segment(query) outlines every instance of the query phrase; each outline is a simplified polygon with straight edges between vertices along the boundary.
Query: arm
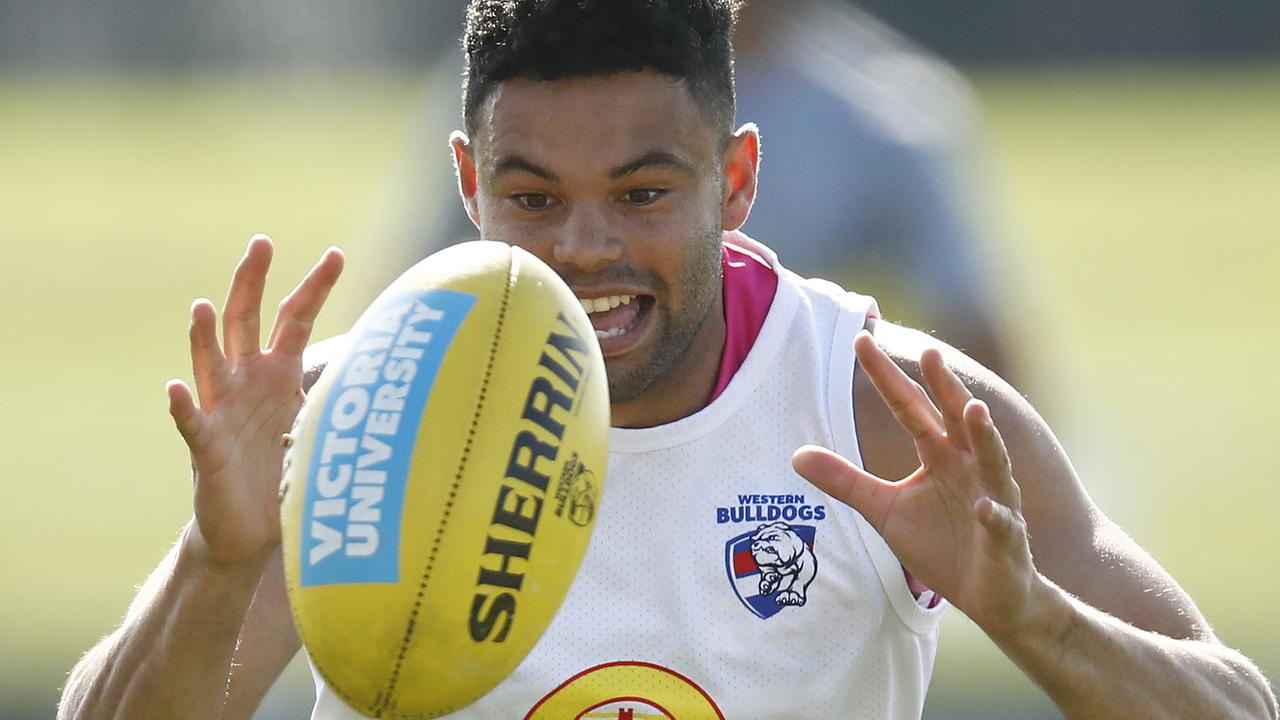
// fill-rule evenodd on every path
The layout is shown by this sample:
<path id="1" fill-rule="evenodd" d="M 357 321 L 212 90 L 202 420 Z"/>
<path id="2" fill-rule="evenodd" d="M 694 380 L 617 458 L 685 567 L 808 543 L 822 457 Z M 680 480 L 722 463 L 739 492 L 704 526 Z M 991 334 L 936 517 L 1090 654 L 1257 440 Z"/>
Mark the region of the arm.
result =
<path id="1" fill-rule="evenodd" d="M 71 672 L 59 705 L 58 718 L 169 717 L 220 717 L 227 686 L 227 674 L 239 629 L 252 600 L 262 560 L 225 572 L 209 564 L 194 545 L 192 525 L 188 525 L 170 552 L 143 585 L 119 628 L 87 653 Z"/>
<path id="2" fill-rule="evenodd" d="M 1038 415 L 1012 389 L 970 360 L 922 335 L 881 322 L 875 338 L 863 333 L 855 344 L 866 377 L 854 396 L 868 473 L 826 451 L 808 448 L 796 453 L 796 468 L 816 485 L 863 512 L 910 571 L 964 612 L 1070 717 L 1235 718 L 1276 717 L 1275 699 L 1258 669 L 1244 657 L 1220 644 L 1185 591 L 1098 510 L 1085 492 L 1057 441 Z M 894 419 L 909 432 L 908 445 L 889 435 Z M 892 484 L 875 475 L 906 476 Z"/>
<path id="3" fill-rule="evenodd" d="M 273 246 L 266 237 L 254 237 L 236 270 L 223 313 L 224 352 L 217 339 L 215 310 L 206 299 L 192 306 L 191 350 L 199 407 L 185 384 L 173 380 L 168 387 L 171 414 L 191 452 L 194 474 L 194 515 L 171 552 L 143 585 L 120 627 L 86 654 L 71 673 L 59 707 L 58 718 L 223 718 L 224 703 L 246 718 L 297 648 L 280 576 L 278 495 L 283 455 L 283 438 L 302 403 L 302 354 L 317 314 L 342 267 L 342 255 L 329 250 L 282 305 L 266 348 L 261 347 L 259 332 L 260 304 Z"/>

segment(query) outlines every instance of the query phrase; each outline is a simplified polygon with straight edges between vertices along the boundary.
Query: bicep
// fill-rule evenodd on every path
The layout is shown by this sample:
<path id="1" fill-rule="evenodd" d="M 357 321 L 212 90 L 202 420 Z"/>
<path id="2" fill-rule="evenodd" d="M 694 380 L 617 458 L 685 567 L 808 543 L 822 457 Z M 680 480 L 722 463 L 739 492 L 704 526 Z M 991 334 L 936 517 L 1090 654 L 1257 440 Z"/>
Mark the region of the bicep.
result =
<path id="1" fill-rule="evenodd" d="M 251 718 L 268 691 L 300 648 L 301 644 L 293 622 L 285 586 L 281 548 L 277 547 L 269 560 L 244 621 L 233 658 L 228 684 L 228 695 L 223 717 L 232 720 L 239 718 Z"/>

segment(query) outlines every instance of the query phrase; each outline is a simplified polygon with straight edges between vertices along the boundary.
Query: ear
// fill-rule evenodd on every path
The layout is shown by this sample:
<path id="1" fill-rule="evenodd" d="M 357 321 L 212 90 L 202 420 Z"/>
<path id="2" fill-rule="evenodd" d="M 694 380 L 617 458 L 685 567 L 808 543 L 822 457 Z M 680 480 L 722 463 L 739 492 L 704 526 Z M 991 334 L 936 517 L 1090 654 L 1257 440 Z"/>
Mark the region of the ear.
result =
<path id="1" fill-rule="evenodd" d="M 473 146 L 467 135 L 461 130 L 456 130 L 450 135 L 449 142 L 453 158 L 455 173 L 461 198 L 467 213 L 474 225 L 480 227 L 477 199 L 478 182 Z"/>
<path id="2" fill-rule="evenodd" d="M 724 175 L 722 209 L 722 230 L 735 230 L 741 227 L 746 221 L 755 198 L 760 154 L 760 133 L 754 123 L 747 123 L 737 130 L 730 139 L 723 158 Z"/>

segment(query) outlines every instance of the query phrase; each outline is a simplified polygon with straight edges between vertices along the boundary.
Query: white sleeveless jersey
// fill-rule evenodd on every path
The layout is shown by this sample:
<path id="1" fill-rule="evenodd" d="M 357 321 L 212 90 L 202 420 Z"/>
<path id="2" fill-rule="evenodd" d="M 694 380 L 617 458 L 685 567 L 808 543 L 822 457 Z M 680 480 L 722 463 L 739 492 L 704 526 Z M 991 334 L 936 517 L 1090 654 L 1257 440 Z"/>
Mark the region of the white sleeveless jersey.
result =
<path id="1" fill-rule="evenodd" d="M 816 718 L 919 719 L 934 661 L 941 606 L 925 610 L 910 593 L 899 561 L 859 513 L 822 494 L 790 468 L 792 451 L 807 442 L 826 446 L 861 464 L 852 408 L 853 339 L 875 307 L 873 299 L 849 293 L 826 281 L 804 280 L 780 267 L 770 250 L 749 245 L 779 271 L 780 284 L 757 341 L 723 393 L 697 414 L 653 429 L 613 429 L 606 487 L 587 554 L 565 601 L 543 637 L 510 677 L 471 706 L 446 717 L 473 720 L 551 719 L 810 720 Z M 316 720 L 359 718 L 317 678 Z"/>

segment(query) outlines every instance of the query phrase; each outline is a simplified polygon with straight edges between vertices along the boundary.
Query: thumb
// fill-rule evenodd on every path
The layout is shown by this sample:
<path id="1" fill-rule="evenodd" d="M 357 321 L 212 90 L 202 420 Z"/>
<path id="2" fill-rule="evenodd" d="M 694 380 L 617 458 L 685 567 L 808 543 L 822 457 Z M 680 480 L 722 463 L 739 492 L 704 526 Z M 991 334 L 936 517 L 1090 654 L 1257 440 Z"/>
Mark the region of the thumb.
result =
<path id="1" fill-rule="evenodd" d="M 166 390 L 169 400 L 169 411 L 178 430 L 192 452 L 196 451 L 203 427 L 204 416 L 202 412 L 196 405 L 190 390 L 184 382 L 175 379 L 166 384 Z"/>
<path id="2" fill-rule="evenodd" d="M 793 467 L 796 472 L 825 493 L 860 512 L 878 531 L 882 529 L 892 503 L 892 493 L 896 491 L 895 485 L 866 472 L 835 452 L 818 446 L 806 445 L 795 451 L 792 458 Z"/>
<path id="3" fill-rule="evenodd" d="M 1025 543 L 1025 523 L 1011 507 L 985 496 L 980 498 L 975 502 L 974 509 L 979 520 L 997 542 L 1013 546 Z"/>

